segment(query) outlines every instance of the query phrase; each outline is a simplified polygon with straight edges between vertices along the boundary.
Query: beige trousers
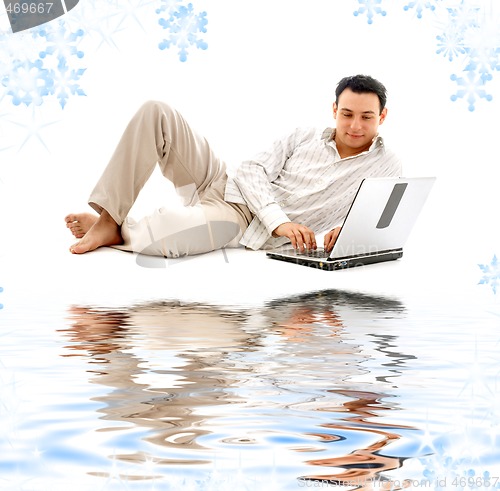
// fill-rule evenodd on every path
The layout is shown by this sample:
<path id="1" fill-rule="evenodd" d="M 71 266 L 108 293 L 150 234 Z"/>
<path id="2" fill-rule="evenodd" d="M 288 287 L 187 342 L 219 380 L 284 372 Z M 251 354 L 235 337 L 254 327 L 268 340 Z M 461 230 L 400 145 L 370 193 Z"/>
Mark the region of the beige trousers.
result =
<path id="1" fill-rule="evenodd" d="M 237 247 L 240 238 L 253 217 L 246 206 L 223 201 L 227 178 L 225 165 L 212 151 L 207 141 L 192 130 L 179 112 L 162 102 L 149 101 L 140 108 L 128 125 L 109 163 L 90 196 L 89 203 L 99 214 L 104 208 L 121 227 L 124 244 L 116 248 L 144 254 L 171 257 L 198 254 L 226 247 Z M 128 213 L 157 164 L 163 175 L 173 183 L 185 206 L 159 209 L 137 221 L 128 217 Z"/>

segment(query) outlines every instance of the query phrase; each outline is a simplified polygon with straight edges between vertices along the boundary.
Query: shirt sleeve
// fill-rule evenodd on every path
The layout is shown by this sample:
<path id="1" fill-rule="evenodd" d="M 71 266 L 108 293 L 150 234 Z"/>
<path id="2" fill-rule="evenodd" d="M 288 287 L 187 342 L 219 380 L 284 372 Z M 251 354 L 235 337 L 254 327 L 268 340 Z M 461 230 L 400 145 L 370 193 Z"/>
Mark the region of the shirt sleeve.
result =
<path id="1" fill-rule="evenodd" d="M 299 140 L 298 129 L 288 136 L 274 142 L 270 149 L 256 155 L 253 159 L 242 162 L 235 174 L 234 180 L 250 210 L 261 222 L 271 235 L 274 229 L 283 223 L 291 221 L 277 202 L 274 195 L 272 183 L 276 183 L 285 166 L 287 161 L 292 154 Z"/>

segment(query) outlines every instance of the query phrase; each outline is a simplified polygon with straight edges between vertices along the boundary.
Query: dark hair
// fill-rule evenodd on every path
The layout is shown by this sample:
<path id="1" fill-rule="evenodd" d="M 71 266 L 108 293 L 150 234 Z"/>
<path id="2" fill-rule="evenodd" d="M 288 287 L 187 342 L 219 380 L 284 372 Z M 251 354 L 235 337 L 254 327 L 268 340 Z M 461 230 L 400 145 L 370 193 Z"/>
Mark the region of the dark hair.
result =
<path id="1" fill-rule="evenodd" d="M 335 92 L 336 96 L 336 103 L 338 106 L 338 100 L 341 93 L 348 88 L 356 93 L 374 93 L 378 96 L 380 103 L 380 113 L 385 108 L 387 97 L 387 91 L 384 85 L 377 80 L 367 75 L 357 75 L 353 76 L 349 76 L 342 79 L 338 84 Z"/>

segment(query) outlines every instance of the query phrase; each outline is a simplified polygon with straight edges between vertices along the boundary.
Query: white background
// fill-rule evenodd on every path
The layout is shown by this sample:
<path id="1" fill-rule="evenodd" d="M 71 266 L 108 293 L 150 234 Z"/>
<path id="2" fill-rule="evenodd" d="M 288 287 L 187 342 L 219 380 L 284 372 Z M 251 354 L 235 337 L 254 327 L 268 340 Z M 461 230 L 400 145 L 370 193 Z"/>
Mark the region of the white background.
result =
<path id="1" fill-rule="evenodd" d="M 316 0 L 308 2 L 295 0 L 199 0 L 192 3 L 195 14 L 206 12 L 207 32 L 195 34 L 209 45 L 207 51 L 189 47 L 187 61 L 180 62 L 175 45 L 163 51 L 157 46 L 167 34 L 158 23 L 156 9 L 169 2 L 152 1 L 102 2 L 83 0 L 61 20 L 69 33 L 83 28 L 85 34 L 67 43 L 75 45 L 85 56 L 66 55 L 70 69 L 86 68 L 78 83 L 86 96 L 70 95 L 63 110 L 55 95 L 44 97 L 41 105 L 12 105 L 12 97 L 5 93 L 0 100 L 0 286 L 4 286 L 4 300 L 11 282 L 35 277 L 42 261 L 53 275 L 76 268 L 83 261 L 68 257 L 67 249 L 73 240 L 64 226 L 64 217 L 68 212 L 87 211 L 86 199 L 110 156 L 129 118 L 146 99 L 162 99 L 178 107 L 196 129 L 203 133 L 231 167 L 271 144 L 273 140 L 297 126 L 333 126 L 331 110 L 336 83 L 344 76 L 364 72 L 380 79 L 389 90 L 389 117 L 380 129 L 388 144 L 402 156 L 405 176 L 437 175 L 438 181 L 407 246 L 407 259 L 423 281 L 432 276 L 432 285 L 454 284 L 453 275 L 475 286 L 482 274 L 477 265 L 489 263 L 498 251 L 498 125 L 496 121 L 500 97 L 500 74 L 495 72 L 485 88 L 493 100 L 478 99 L 472 112 L 464 99 L 450 100 L 458 88 L 449 76 L 467 74 L 468 56 L 460 54 L 451 61 L 437 52 L 437 38 L 453 20 L 447 10 L 465 4 L 474 32 L 484 46 L 499 46 L 494 2 L 433 1 L 418 19 L 416 8 L 404 10 L 411 2 L 387 0 L 380 3 L 387 15 L 376 14 L 369 25 L 366 14 L 352 15 L 363 5 L 356 1 Z M 37 59 L 46 42 L 29 31 L 10 35 L 6 14 L 1 15 L 2 74 L 7 76 L 17 58 Z M 140 198 L 135 212 L 141 213 L 175 199 L 157 175 Z M 313 273 L 293 270 L 294 277 Z M 408 282 L 405 275 L 397 281 Z"/>

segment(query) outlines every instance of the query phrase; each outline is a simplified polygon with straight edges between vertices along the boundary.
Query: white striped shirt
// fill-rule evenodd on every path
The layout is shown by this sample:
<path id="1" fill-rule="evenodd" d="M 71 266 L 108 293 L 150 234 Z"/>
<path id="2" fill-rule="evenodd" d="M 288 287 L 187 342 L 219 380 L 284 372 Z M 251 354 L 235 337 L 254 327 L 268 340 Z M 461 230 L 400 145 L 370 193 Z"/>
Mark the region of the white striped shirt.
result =
<path id="1" fill-rule="evenodd" d="M 401 162 L 395 154 L 386 148 L 381 137 L 377 136 L 369 149 L 353 157 L 341 158 L 334 142 L 335 130 L 330 127 L 323 131 L 311 128 L 295 130 L 292 134 L 274 143 L 270 150 L 260 153 L 252 160 L 244 161 L 239 167 L 233 177 L 229 177 L 225 193 L 225 201 L 246 204 L 254 217 L 240 240 L 241 244 L 252 249 L 266 249 L 278 247 L 289 241 L 287 237 L 272 237 L 273 230 L 282 223 L 293 221 L 311 228 L 316 234 L 328 231 L 342 224 L 355 194 L 364 177 L 401 176 Z"/>

